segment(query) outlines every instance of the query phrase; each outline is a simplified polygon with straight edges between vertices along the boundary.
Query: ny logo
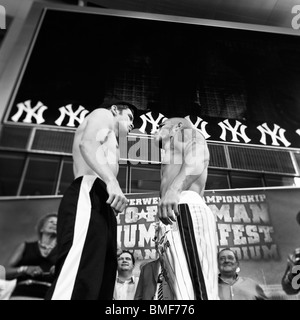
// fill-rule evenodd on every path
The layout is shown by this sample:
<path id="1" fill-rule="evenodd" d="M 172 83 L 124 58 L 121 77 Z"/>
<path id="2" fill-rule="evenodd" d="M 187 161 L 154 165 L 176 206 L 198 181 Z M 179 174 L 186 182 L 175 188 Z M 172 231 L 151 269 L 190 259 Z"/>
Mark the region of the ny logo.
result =
<path id="1" fill-rule="evenodd" d="M 151 134 L 155 133 L 157 131 L 159 123 L 162 119 L 162 121 L 165 119 L 164 114 L 163 116 L 160 112 L 158 117 L 155 121 L 154 119 L 151 112 L 149 112 L 147 113 L 140 116 L 140 117 L 143 121 L 143 123 L 139 130 L 143 133 L 147 132 L 146 131 L 146 127 L 148 122 L 152 125 Z"/>
<path id="2" fill-rule="evenodd" d="M 54 122 L 59 126 L 61 126 L 66 116 L 70 117 L 69 118 L 69 122 L 68 120 L 67 126 L 71 127 L 75 127 L 75 121 L 81 124 L 85 117 L 85 116 L 90 112 L 83 107 L 81 106 L 75 111 L 73 111 L 72 106 L 70 103 L 69 105 L 59 108 L 60 113 L 60 117 Z"/>
<path id="3" fill-rule="evenodd" d="M 186 119 L 195 127 L 196 127 L 199 132 L 203 135 L 205 139 L 207 139 L 211 136 L 207 133 L 206 129 L 206 126 L 208 123 L 199 117 L 197 117 L 197 119 L 196 123 L 193 123 L 190 118 L 190 116 L 186 116 L 185 119 Z M 201 127 L 199 129 L 199 123 Z"/>
<path id="4" fill-rule="evenodd" d="M 227 131 L 231 132 L 232 136 L 232 140 L 231 141 L 235 142 L 239 142 L 238 136 L 243 139 L 245 143 L 247 143 L 252 140 L 248 138 L 245 132 L 245 131 L 247 127 L 236 120 L 235 122 L 235 126 L 234 127 L 229 123 L 228 119 L 218 123 L 219 125 L 222 129 L 222 133 L 220 137 L 223 141 L 226 141 L 226 137 Z"/>
<path id="5" fill-rule="evenodd" d="M 42 102 L 38 102 L 32 109 L 31 104 L 31 100 L 28 100 L 23 103 L 21 103 L 17 104 L 18 111 L 15 115 L 11 117 L 11 120 L 17 123 L 24 113 L 26 114 L 26 115 L 23 121 L 25 123 L 33 123 L 32 119 L 34 118 L 35 119 L 37 124 L 40 124 L 46 121 L 43 117 L 43 115 L 44 111 L 48 109 Z"/>
<path id="6" fill-rule="evenodd" d="M 265 123 L 261 125 L 256 128 L 261 132 L 262 136 L 260 142 L 265 145 L 266 145 L 266 136 L 267 134 L 271 136 L 272 141 L 272 145 L 279 146 L 280 144 L 276 141 L 279 140 L 287 147 L 292 143 L 290 143 L 288 142 L 285 137 L 284 134 L 286 130 L 282 128 L 281 128 L 276 124 L 274 124 L 274 127 L 273 131 L 270 129 L 266 123 Z"/>

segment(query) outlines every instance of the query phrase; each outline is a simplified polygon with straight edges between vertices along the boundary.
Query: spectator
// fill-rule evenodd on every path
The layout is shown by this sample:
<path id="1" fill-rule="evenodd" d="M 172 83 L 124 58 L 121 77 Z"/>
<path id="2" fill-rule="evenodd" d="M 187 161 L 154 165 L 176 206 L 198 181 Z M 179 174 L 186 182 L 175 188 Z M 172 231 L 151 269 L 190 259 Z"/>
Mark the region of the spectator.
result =
<path id="1" fill-rule="evenodd" d="M 133 271 L 135 264 L 135 259 L 133 254 L 130 251 L 124 250 L 119 255 L 117 259 L 118 263 L 117 270 L 117 275 L 115 284 L 114 295 L 114 300 L 133 300 L 138 282 L 138 278 L 133 275 Z"/>
<path id="2" fill-rule="evenodd" d="M 257 283 L 251 279 L 246 277 L 241 277 L 238 275 L 239 265 L 239 261 L 237 256 L 235 252 L 229 248 L 226 248 L 221 250 L 218 254 L 218 264 L 220 273 L 219 276 L 219 294 L 220 300 L 265 300 L 267 299 L 261 286 Z"/>
<path id="3" fill-rule="evenodd" d="M 11 280 L 16 279 L 16 285 L 11 295 L 11 300 L 39 300 L 43 299 L 53 280 L 54 266 L 56 258 L 56 239 L 57 213 L 50 213 L 40 219 L 37 225 L 38 240 L 31 242 L 23 242 L 18 246 L 11 256 L 6 265 L 6 279 Z"/>

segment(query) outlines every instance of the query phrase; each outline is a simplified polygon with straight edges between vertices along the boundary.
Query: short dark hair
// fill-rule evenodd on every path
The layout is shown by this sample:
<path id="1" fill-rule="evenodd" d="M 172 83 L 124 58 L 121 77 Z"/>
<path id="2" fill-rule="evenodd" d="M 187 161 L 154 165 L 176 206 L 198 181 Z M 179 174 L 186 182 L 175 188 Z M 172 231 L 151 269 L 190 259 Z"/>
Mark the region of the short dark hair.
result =
<path id="1" fill-rule="evenodd" d="M 224 251 L 229 251 L 233 253 L 237 262 L 239 262 L 238 256 L 237 255 L 235 251 L 228 247 L 221 249 L 218 253 L 217 258 L 219 259 L 220 254 Z"/>
<path id="2" fill-rule="evenodd" d="M 133 265 L 135 265 L 135 259 L 133 253 L 128 250 L 122 250 L 122 252 L 117 256 L 120 257 L 123 253 L 127 253 L 130 254 L 130 255 L 132 259 Z"/>
<path id="3" fill-rule="evenodd" d="M 103 101 L 103 103 L 98 107 L 101 108 L 110 109 L 112 105 L 116 105 L 118 109 L 119 110 L 121 110 L 130 109 L 135 117 L 136 113 L 137 115 L 138 110 L 136 106 L 128 102 L 122 100 L 116 99 L 107 99 Z"/>

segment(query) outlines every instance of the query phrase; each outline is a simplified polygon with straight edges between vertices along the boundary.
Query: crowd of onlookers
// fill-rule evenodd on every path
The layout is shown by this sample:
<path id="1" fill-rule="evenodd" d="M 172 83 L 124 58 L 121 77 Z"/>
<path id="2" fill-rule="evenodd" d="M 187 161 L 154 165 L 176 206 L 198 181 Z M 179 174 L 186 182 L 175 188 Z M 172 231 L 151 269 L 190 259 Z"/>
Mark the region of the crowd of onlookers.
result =
<path id="1" fill-rule="evenodd" d="M 56 213 L 50 213 L 40 219 L 37 224 L 37 240 L 32 242 L 22 242 L 12 254 L 5 266 L 6 279 L 2 279 L 0 283 L 0 296 L 2 300 L 43 300 L 46 293 L 52 283 L 55 270 L 56 246 L 56 235 L 57 217 Z M 131 251 L 122 249 L 118 246 L 117 257 L 118 263 L 113 300 L 173 300 L 174 294 L 165 277 L 165 273 L 159 258 L 136 265 L 135 257 Z M 240 275 L 240 262 L 235 252 L 229 248 L 223 248 L 218 252 L 219 284 L 219 300 L 265 300 L 269 299 L 264 291 L 263 286 L 251 279 Z M 297 295 L 300 291 L 300 249 L 296 249 L 294 253 L 289 255 L 287 266 L 282 278 L 282 290 L 289 295 Z M 296 218 L 300 224 L 300 212 Z M 159 239 L 155 236 L 154 240 L 156 245 Z"/>

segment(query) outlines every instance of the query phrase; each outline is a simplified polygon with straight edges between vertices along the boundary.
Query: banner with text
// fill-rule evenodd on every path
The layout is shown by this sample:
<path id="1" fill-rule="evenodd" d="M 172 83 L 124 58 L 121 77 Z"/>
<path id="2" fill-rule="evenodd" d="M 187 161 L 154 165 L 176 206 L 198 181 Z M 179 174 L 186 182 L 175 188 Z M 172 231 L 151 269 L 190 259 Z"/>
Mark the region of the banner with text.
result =
<path id="1" fill-rule="evenodd" d="M 218 242 L 219 248 L 229 247 L 236 251 L 240 259 L 241 275 L 249 277 L 271 288 L 275 287 L 279 291 L 281 279 L 286 267 L 287 256 L 296 248 L 300 246 L 300 227 L 296 220 L 297 214 L 300 210 L 300 188 L 273 188 L 273 189 L 205 191 L 204 199 L 216 217 Z M 118 241 L 122 248 L 132 251 L 135 255 L 138 267 L 143 263 L 156 258 L 156 253 L 153 239 L 155 231 L 155 222 L 158 221 L 157 212 L 159 197 L 158 192 L 143 194 L 126 194 L 130 201 L 125 210 L 117 216 L 118 228 Z M 4 263 L 15 248 L 21 241 L 33 239 L 36 235 L 34 227 L 38 218 L 49 212 L 57 211 L 61 197 L 48 198 L 4 199 L 0 200 L 0 258 L 0 265 Z"/>
<path id="2" fill-rule="evenodd" d="M 287 255 L 300 245 L 300 227 L 296 221 L 296 216 L 300 209 L 300 190 L 296 188 L 282 189 L 254 190 L 238 190 L 206 191 L 204 195 L 205 201 L 215 215 L 217 224 L 218 249 L 229 247 L 236 252 L 241 262 L 242 273 L 262 283 L 271 284 L 279 284 L 284 271 Z M 118 217 L 118 241 L 122 248 L 133 251 L 137 260 L 156 259 L 156 254 L 153 240 L 157 215 L 157 207 L 159 200 L 158 192 L 147 194 L 131 194 L 127 195 L 130 201 L 128 206 Z"/>

